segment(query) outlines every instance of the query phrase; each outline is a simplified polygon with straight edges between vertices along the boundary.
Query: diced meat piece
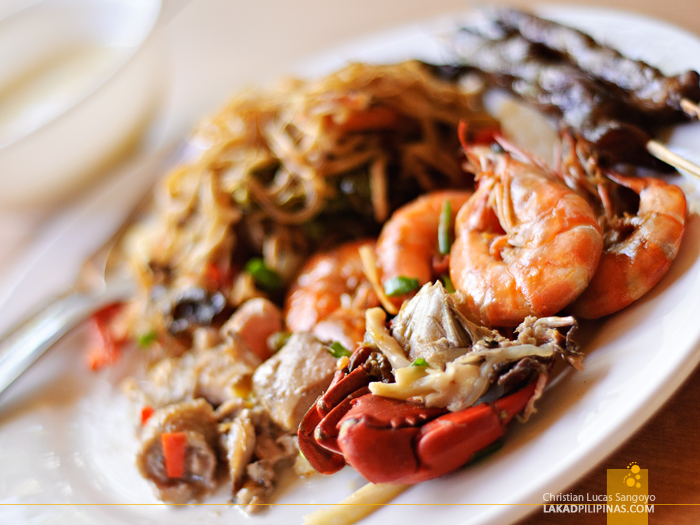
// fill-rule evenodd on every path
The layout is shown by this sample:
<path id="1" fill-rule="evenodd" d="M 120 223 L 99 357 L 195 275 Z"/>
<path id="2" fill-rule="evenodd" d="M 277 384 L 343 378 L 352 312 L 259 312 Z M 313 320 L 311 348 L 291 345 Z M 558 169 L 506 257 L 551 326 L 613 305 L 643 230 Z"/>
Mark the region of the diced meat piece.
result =
<path id="1" fill-rule="evenodd" d="M 243 488 L 237 492 L 233 500 L 234 504 L 242 506 L 242 507 L 247 513 L 252 514 L 259 512 L 265 508 L 265 504 L 273 488 L 261 486 L 249 479 L 244 484 Z"/>
<path id="2" fill-rule="evenodd" d="M 231 421 L 241 413 L 245 409 L 249 407 L 250 403 L 244 399 L 236 397 L 226 401 L 217 407 L 215 411 L 215 416 L 219 422 Z"/>
<path id="3" fill-rule="evenodd" d="M 240 489 L 243 477 L 246 472 L 246 468 L 251 461 L 256 448 L 256 434 L 254 425 L 249 416 L 249 410 L 244 410 L 241 414 L 232 421 L 229 431 L 222 436 L 222 441 L 228 462 L 229 472 L 232 480 L 234 493 Z"/>
<path id="4" fill-rule="evenodd" d="M 252 514 L 260 511 L 264 509 L 264 505 L 268 500 L 274 489 L 274 476 L 275 478 L 274 464 L 266 460 L 260 460 L 248 465 L 247 470 L 247 477 L 242 488 L 234 495 L 234 503 L 238 505 L 242 505 L 247 512 Z"/>
<path id="5" fill-rule="evenodd" d="M 277 443 L 282 449 L 283 453 L 286 458 L 294 458 L 298 455 L 299 451 L 298 441 L 298 437 L 296 433 L 291 435 L 287 434 L 281 436 L 277 439 Z"/>
<path id="6" fill-rule="evenodd" d="M 222 342 L 222 337 L 219 330 L 209 327 L 200 327 L 194 331 L 192 339 L 192 348 L 199 351 L 207 350 L 216 346 Z"/>
<path id="7" fill-rule="evenodd" d="M 347 349 L 351 351 L 363 340 L 365 332 L 365 316 L 364 311 L 354 308 L 339 308 L 326 318 L 315 325 L 313 329 L 313 334 L 321 341 L 331 343 L 336 341 L 340 343 Z"/>
<path id="8" fill-rule="evenodd" d="M 149 420 L 144 430 L 141 449 L 137 457 L 137 465 L 142 475 L 154 483 L 159 498 L 166 502 L 183 503 L 200 499 L 216 486 L 216 476 L 218 441 L 217 423 L 211 406 L 203 398 L 173 405 L 157 410 Z M 184 462 L 184 471 L 182 477 L 172 478 L 168 475 L 161 436 L 165 433 L 177 433 L 186 435 Z"/>
<path id="9" fill-rule="evenodd" d="M 215 347 L 187 352 L 182 357 L 164 359 L 152 368 L 145 383 L 140 384 L 148 403 L 155 407 L 165 406 L 170 404 L 202 397 L 215 406 L 237 397 L 244 397 L 249 393 L 251 386 L 251 379 L 255 369 L 260 363 L 260 359 L 252 353 L 243 339 L 233 333 Z"/>
<path id="10" fill-rule="evenodd" d="M 196 357 L 194 365 L 198 371 L 196 396 L 204 397 L 216 406 L 235 397 L 246 397 L 250 391 L 251 379 L 255 369 L 260 363 L 260 359 L 249 350 L 246 343 L 239 336 L 227 337 L 225 342 L 211 350 L 201 353 Z"/>
<path id="11" fill-rule="evenodd" d="M 262 459 L 252 463 L 247 466 L 247 471 L 248 477 L 258 485 L 266 487 L 272 487 L 275 475 L 274 468 L 274 462 L 266 459 Z"/>
<path id="12" fill-rule="evenodd" d="M 155 408 L 163 407 L 172 404 L 194 399 L 197 382 L 197 374 L 195 369 L 190 366 L 193 360 L 192 354 L 186 353 L 183 357 L 163 359 L 149 371 L 146 381 L 140 382 L 139 385 L 148 403 Z"/>
<path id="13" fill-rule="evenodd" d="M 239 307 L 222 328 L 222 333 L 227 335 L 234 333 L 243 338 L 255 354 L 263 361 L 269 358 L 272 354 L 267 345 L 267 338 L 274 333 L 282 330 L 283 323 L 281 310 L 269 300 L 262 298 L 255 298 L 247 301 Z"/>
<path id="14" fill-rule="evenodd" d="M 255 456 L 260 459 L 264 459 L 273 463 L 274 463 L 285 457 L 285 452 L 283 448 L 279 446 L 276 440 L 267 435 L 259 435 L 259 438 L 256 443 Z"/>
<path id="15" fill-rule="evenodd" d="M 297 333 L 292 335 L 286 345 L 276 354 L 257 369 L 253 377 L 253 391 L 274 422 L 286 431 L 295 431 L 305 413 L 318 396 L 329 386 L 336 368 L 336 361 L 316 337 L 307 333 Z"/>
<path id="16" fill-rule="evenodd" d="M 243 475 L 234 482 L 234 500 L 237 504 L 244 505 L 247 512 L 255 512 L 261 510 L 274 490 L 277 472 L 275 468 L 283 463 L 291 464 L 292 460 L 299 455 L 298 442 L 296 436 L 285 433 L 271 420 L 267 412 L 261 407 L 257 405 L 242 411 L 239 417 L 246 417 L 253 423 L 255 432 L 254 451 L 247 465 L 240 462 L 244 470 Z"/>

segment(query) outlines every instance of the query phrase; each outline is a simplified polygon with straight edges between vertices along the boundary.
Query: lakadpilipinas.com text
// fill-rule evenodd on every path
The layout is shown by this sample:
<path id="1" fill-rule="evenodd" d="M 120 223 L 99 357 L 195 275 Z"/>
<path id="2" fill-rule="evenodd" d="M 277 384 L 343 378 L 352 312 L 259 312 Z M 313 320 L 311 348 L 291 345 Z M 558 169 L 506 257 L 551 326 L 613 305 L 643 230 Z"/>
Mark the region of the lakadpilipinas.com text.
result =
<path id="1" fill-rule="evenodd" d="M 632 495 L 619 493 L 613 494 L 557 494 L 547 493 L 543 495 L 544 503 L 544 513 L 633 513 L 645 513 L 650 514 L 654 512 L 654 507 L 655 495 Z"/>

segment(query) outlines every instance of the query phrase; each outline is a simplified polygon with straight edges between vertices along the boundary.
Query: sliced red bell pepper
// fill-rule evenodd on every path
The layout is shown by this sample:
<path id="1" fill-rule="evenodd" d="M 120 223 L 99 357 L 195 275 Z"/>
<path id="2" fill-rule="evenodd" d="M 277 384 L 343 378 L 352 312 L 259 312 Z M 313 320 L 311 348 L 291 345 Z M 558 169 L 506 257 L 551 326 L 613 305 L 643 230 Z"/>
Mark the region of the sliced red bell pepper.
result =
<path id="1" fill-rule="evenodd" d="M 476 130 L 472 132 L 470 137 L 468 121 L 460 120 L 458 127 L 458 138 L 463 148 L 466 149 L 471 145 L 488 145 L 492 143 L 496 137 L 501 134 L 500 128 L 496 126 L 487 127 Z"/>
<path id="2" fill-rule="evenodd" d="M 164 459 L 167 474 L 171 478 L 182 478 L 184 474 L 185 453 L 186 447 L 187 437 L 185 432 L 161 433 L 161 441 L 163 449 Z"/>
<path id="3" fill-rule="evenodd" d="M 339 125 L 343 131 L 349 132 L 356 131 L 369 131 L 396 128 L 399 124 L 400 120 L 400 116 L 394 109 L 384 106 L 373 106 L 362 111 L 351 114 L 346 121 Z"/>
<path id="4" fill-rule="evenodd" d="M 141 422 L 142 426 L 146 424 L 155 411 L 150 405 L 147 405 L 142 408 L 141 413 Z"/>
<path id="5" fill-rule="evenodd" d="M 114 336 L 110 328 L 110 323 L 113 317 L 118 313 L 122 306 L 121 304 L 114 304 L 108 306 L 97 312 L 90 318 L 89 349 L 87 357 L 88 365 L 91 370 L 97 370 L 105 366 L 113 364 L 120 356 L 121 345 L 123 341 L 118 341 Z"/>

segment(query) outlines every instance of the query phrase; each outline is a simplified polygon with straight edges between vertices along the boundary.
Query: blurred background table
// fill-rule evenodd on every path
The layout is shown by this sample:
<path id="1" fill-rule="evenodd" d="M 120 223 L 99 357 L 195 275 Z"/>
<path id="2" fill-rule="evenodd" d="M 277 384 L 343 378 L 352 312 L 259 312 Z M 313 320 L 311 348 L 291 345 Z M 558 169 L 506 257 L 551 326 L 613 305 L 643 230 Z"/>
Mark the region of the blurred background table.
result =
<path id="1" fill-rule="evenodd" d="M 165 129 L 172 136 L 183 136 L 195 123 L 221 106 L 235 90 L 248 86 L 273 81 L 303 58 L 355 39 L 393 27 L 463 11 L 472 4 L 461 0 L 383 0 L 355 0 L 351 2 L 259 0 L 255 2 L 224 0 L 192 0 L 171 22 L 168 29 L 172 45 L 171 86 L 164 108 Z M 607 468 L 624 468 L 632 461 L 636 461 L 650 472 L 650 491 L 662 502 L 700 505 L 700 455 L 697 448 L 700 443 L 700 370 L 696 370 L 672 399 L 632 438 L 565 492 L 604 494 Z M 42 208 L 0 209 L 0 279 L 4 276 L 17 257 L 51 219 L 72 201 L 68 201 L 51 207 Z M 596 0 L 587 2 L 588 6 L 629 10 L 672 23 L 700 36 L 700 3 L 695 0 Z M 657 506 L 649 523 L 700 524 L 700 506 Z M 605 523 L 605 515 L 555 515 L 538 512 L 521 523 L 527 525 L 557 523 Z M 508 2 L 523 7 L 532 7 L 531 2 Z M 557 3 L 574 5 L 581 3 L 563 0 Z"/>

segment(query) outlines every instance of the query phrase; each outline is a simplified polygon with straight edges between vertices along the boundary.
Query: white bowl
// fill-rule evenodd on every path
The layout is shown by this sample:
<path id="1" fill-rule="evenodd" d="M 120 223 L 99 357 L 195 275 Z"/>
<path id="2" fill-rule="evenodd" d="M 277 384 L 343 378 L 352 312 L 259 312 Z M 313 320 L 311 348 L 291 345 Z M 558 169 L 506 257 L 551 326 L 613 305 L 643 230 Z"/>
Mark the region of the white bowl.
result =
<path id="1" fill-rule="evenodd" d="M 162 92 L 164 39 L 155 38 L 162 15 L 162 0 L 25 0 L 25 7 L 8 14 L 0 20 L 0 204 L 10 206 L 47 203 L 62 198 L 84 184 L 136 139 L 155 109 L 157 96 Z"/>

